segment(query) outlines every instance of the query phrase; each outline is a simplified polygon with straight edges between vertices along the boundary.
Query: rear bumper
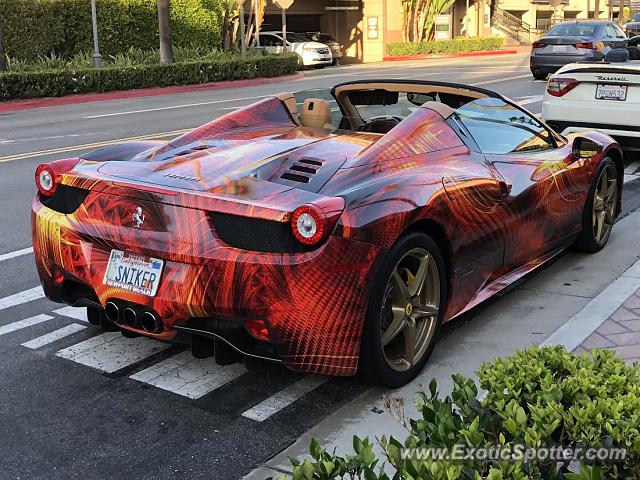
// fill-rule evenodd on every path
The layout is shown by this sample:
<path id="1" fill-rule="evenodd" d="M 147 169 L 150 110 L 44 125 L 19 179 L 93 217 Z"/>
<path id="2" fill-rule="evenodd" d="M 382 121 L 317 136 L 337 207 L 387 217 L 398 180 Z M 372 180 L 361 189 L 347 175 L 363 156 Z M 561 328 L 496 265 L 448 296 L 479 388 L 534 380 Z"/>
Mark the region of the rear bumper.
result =
<path id="1" fill-rule="evenodd" d="M 584 61 L 588 61 L 591 57 L 580 55 L 537 55 L 532 54 L 530 57 L 530 67 L 532 71 L 536 70 L 547 73 L 554 73 L 563 66 L 572 63 Z"/>
<path id="2" fill-rule="evenodd" d="M 589 102 L 553 98 L 555 99 L 545 99 L 543 103 L 542 118 L 563 134 L 593 130 L 597 130 L 614 137 L 640 138 L 640 127 L 633 120 L 637 114 L 637 104 L 630 104 L 624 105 L 624 102 L 619 102 L 609 108 L 604 108 L 609 105 L 604 102 L 599 104 L 595 101 Z M 627 119 L 633 122 L 626 125 L 619 122 L 623 119 Z M 597 119 L 597 122 L 583 120 Z"/>
<path id="3" fill-rule="evenodd" d="M 222 324 L 242 323 L 244 319 L 260 319 L 266 322 L 275 355 L 287 366 L 295 370 L 333 375 L 353 375 L 357 369 L 361 337 L 368 298 L 370 272 L 381 256 L 381 247 L 332 235 L 318 250 L 299 254 L 272 254 L 249 252 L 231 248 L 214 239 L 197 250 L 207 254 L 187 259 L 171 245 L 181 245 L 166 239 L 167 250 L 160 255 L 157 246 L 148 250 L 144 236 L 140 234 L 139 241 L 123 243 L 105 228 L 97 225 L 91 230 L 75 214 L 65 215 L 45 207 L 36 196 L 32 206 L 32 232 L 37 269 L 46 295 L 54 301 L 77 304 L 84 298 L 103 307 L 109 299 L 129 302 L 157 313 L 164 323 L 164 330 L 158 335 L 135 330 L 152 338 L 169 341 L 177 335 L 176 326 L 186 326 L 199 319 L 214 319 Z M 114 248 L 161 258 L 166 261 L 157 295 L 153 298 L 106 286 L 103 280 L 110 252 Z M 66 281 L 62 286 L 53 282 L 54 271 L 62 272 Z M 191 232 L 179 232 L 183 238 L 199 238 L 198 226 Z"/>

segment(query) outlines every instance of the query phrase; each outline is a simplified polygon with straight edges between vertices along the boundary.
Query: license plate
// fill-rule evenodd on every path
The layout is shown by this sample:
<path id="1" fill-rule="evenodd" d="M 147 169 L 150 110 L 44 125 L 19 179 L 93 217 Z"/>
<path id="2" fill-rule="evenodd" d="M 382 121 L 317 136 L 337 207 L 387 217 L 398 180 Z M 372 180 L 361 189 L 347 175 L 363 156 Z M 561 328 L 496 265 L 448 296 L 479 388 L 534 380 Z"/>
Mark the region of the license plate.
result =
<path id="1" fill-rule="evenodd" d="M 106 272 L 104 276 L 103 283 L 108 286 L 152 297 L 156 295 L 159 285 L 161 275 L 164 265 L 164 261 L 157 259 L 116 250 L 112 250 L 110 256 Z"/>
<path id="2" fill-rule="evenodd" d="M 597 86 L 595 98 L 602 100 L 609 100 L 624 101 L 626 100 L 628 87 L 627 85 L 598 84 Z"/>
<path id="3" fill-rule="evenodd" d="M 566 45 L 556 45 L 552 46 L 552 52 L 557 53 L 565 53 L 569 50 L 568 49 Z"/>

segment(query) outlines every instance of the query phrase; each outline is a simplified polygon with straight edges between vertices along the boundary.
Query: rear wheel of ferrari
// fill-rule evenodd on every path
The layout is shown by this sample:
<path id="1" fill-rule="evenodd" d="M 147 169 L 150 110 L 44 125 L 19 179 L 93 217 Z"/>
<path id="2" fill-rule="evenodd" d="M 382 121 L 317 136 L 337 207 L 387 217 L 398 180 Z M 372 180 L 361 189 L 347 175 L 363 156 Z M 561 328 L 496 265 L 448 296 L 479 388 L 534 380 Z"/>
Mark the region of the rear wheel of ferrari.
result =
<path id="1" fill-rule="evenodd" d="M 397 387 L 411 381 L 422 369 L 430 356 L 436 342 L 443 316 L 446 291 L 444 260 L 438 247 L 431 237 L 421 232 L 412 232 L 403 236 L 390 251 L 375 281 L 368 307 L 361 351 L 360 370 L 367 381 L 389 387 Z"/>
<path id="2" fill-rule="evenodd" d="M 598 252 L 606 245 L 611 235 L 618 203 L 619 175 L 614 163 L 610 158 L 605 158 L 600 164 L 590 189 L 588 199 L 583 213 L 582 230 L 574 245 L 577 250 L 590 253 Z"/>

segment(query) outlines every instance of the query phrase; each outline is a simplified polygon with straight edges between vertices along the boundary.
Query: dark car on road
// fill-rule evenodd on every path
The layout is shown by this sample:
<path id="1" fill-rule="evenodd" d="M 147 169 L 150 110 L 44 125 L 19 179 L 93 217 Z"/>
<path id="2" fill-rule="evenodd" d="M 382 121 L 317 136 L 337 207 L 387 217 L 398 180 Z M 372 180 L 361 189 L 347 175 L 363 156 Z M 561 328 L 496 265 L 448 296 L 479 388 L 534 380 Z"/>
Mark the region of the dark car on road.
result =
<path id="1" fill-rule="evenodd" d="M 618 25 L 607 21 L 574 21 L 560 23 L 554 26 L 537 41 L 533 43 L 530 60 L 530 67 L 534 78 L 541 80 L 545 79 L 549 73 L 553 73 L 566 64 L 582 61 L 598 60 L 602 59 L 596 51 L 595 43 L 600 42 L 611 48 L 627 48 L 627 36 Z"/>
<path id="2" fill-rule="evenodd" d="M 640 35 L 640 13 L 634 15 L 630 21 L 625 24 L 623 28 L 627 36 L 630 38 L 634 36 Z"/>
<path id="3" fill-rule="evenodd" d="M 342 47 L 338 41 L 332 36 L 328 34 L 319 32 L 306 32 L 304 35 L 308 37 L 310 40 L 325 44 L 331 49 L 333 56 L 333 65 L 337 64 L 343 57 Z"/>

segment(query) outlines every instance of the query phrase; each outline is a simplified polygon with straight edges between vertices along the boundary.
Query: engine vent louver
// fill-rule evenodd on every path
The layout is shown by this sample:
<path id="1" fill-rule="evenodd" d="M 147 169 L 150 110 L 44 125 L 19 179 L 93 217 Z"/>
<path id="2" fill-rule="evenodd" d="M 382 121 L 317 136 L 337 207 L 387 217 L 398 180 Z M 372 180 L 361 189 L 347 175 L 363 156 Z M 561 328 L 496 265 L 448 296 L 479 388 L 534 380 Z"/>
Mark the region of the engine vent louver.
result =
<path id="1" fill-rule="evenodd" d="M 323 161 L 318 159 L 305 158 L 301 158 L 290 165 L 286 171 L 281 176 L 282 179 L 305 184 L 309 183 L 313 177 L 323 165 Z"/>

